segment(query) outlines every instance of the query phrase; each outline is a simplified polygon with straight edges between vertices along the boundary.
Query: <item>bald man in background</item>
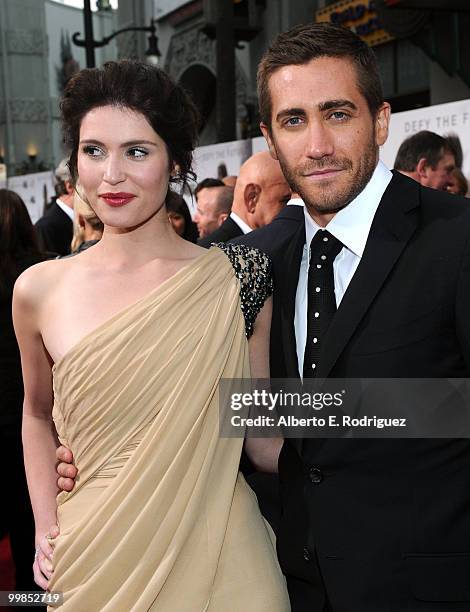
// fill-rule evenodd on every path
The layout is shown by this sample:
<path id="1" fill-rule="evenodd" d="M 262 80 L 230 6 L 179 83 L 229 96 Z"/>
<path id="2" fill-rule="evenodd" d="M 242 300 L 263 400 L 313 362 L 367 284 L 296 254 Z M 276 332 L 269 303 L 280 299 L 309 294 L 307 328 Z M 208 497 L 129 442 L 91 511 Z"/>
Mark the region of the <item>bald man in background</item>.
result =
<path id="1" fill-rule="evenodd" d="M 268 152 L 261 152 L 253 155 L 242 165 L 236 182 L 231 213 L 218 229 L 198 242 L 199 245 L 208 248 L 212 243 L 227 242 L 232 239 L 269 224 L 285 206 L 291 197 L 291 191 L 283 175 L 278 161 L 273 159 Z"/>

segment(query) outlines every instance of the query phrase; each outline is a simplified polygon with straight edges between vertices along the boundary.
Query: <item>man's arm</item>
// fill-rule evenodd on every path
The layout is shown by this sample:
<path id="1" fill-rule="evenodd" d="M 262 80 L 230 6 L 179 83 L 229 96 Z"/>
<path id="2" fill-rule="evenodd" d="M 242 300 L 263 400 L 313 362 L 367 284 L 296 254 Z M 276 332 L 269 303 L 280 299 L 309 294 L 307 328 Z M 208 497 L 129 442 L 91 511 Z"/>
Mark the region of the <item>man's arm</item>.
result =
<path id="1" fill-rule="evenodd" d="M 64 446 L 59 446 L 56 451 L 56 458 L 58 462 L 56 469 L 58 476 L 57 484 L 60 490 L 70 492 L 73 488 L 75 484 L 75 480 L 78 472 L 77 468 L 73 464 L 73 455 L 70 449 Z"/>
<path id="2" fill-rule="evenodd" d="M 268 298 L 257 317 L 254 326 L 254 330 L 249 342 L 249 348 L 251 375 L 253 379 L 269 379 L 269 344 L 272 309 L 272 298 Z M 276 438 L 246 438 L 244 447 L 247 454 L 257 471 L 264 472 L 278 472 L 278 459 L 283 443 L 283 438 L 278 437 Z"/>

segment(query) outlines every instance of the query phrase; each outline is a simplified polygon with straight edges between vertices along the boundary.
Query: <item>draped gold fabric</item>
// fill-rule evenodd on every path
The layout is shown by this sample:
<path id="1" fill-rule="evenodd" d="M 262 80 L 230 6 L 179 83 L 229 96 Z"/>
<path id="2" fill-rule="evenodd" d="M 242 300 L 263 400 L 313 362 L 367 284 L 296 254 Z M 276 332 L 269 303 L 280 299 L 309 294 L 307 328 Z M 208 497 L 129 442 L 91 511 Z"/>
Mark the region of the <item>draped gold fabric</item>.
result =
<path id="1" fill-rule="evenodd" d="M 61 442 L 72 449 L 79 474 L 74 491 L 58 496 L 58 517 L 61 533 L 54 545 L 54 573 L 49 590 L 64 593 L 63 609 L 75 612 L 138 612 L 150 610 L 161 612 L 283 612 L 290 609 L 284 583 L 269 530 L 259 512 L 256 498 L 237 470 L 243 440 L 219 438 L 218 381 L 222 378 L 249 378 L 248 344 L 244 334 L 244 319 L 240 308 L 239 285 L 227 256 L 215 246 L 141 300 L 122 311 L 72 348 L 54 367 L 54 403 L 53 416 Z"/>

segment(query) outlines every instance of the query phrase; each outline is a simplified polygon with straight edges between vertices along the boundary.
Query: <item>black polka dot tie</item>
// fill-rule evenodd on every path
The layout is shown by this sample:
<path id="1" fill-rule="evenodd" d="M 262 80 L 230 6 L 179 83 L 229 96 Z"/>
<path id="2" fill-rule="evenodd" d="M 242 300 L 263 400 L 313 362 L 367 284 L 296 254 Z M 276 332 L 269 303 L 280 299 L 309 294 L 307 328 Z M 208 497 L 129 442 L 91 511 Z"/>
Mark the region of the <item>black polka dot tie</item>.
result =
<path id="1" fill-rule="evenodd" d="M 303 378 L 310 378 L 316 376 L 316 372 L 324 338 L 336 310 L 336 302 L 334 288 L 333 262 L 343 247 L 342 243 L 326 230 L 318 230 L 311 242 L 310 249 L 310 260 L 308 277 L 307 337 L 304 355 Z"/>

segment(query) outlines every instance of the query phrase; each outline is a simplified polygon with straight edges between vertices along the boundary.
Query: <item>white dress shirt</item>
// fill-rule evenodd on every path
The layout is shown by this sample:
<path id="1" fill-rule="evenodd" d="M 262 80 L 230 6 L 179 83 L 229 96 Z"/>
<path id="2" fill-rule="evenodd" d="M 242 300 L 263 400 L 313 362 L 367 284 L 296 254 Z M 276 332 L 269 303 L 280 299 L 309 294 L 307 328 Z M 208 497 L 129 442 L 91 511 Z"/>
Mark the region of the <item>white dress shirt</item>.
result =
<path id="1" fill-rule="evenodd" d="M 392 173 L 380 160 L 369 182 L 359 195 L 348 205 L 336 214 L 325 228 L 321 228 L 312 218 L 301 200 L 296 198 L 291 200 L 287 205 L 300 205 L 304 207 L 306 242 L 304 246 L 299 275 L 295 305 L 295 318 L 294 322 L 299 373 L 302 377 L 305 347 L 307 336 L 308 278 L 310 259 L 310 244 L 318 229 L 326 229 L 345 246 L 342 249 L 335 259 L 333 264 L 335 296 L 338 307 L 357 268 L 363 254 L 373 220 L 381 199 L 392 177 Z"/>
<path id="2" fill-rule="evenodd" d="M 232 211 L 229 216 L 239 227 L 242 231 L 244 235 L 245 235 L 251 232 L 252 230 L 249 225 L 240 218 L 237 214 Z"/>
<path id="3" fill-rule="evenodd" d="M 73 221 L 74 219 L 74 213 L 73 209 L 58 198 L 57 197 L 56 202 L 56 203 L 63 212 Z"/>

